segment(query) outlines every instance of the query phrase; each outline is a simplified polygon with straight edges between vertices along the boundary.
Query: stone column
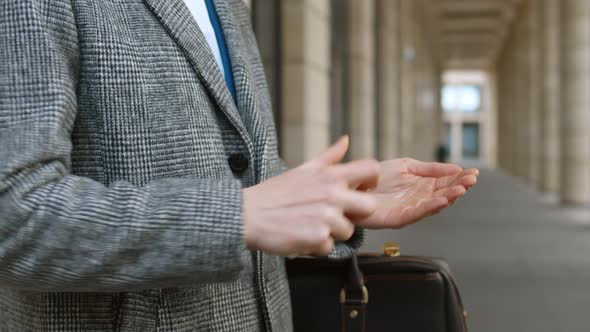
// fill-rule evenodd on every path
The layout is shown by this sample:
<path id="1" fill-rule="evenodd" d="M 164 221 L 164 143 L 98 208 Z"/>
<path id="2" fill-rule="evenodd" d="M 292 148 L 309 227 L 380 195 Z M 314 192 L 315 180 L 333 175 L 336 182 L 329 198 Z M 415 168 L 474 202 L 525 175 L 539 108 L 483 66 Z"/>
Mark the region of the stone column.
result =
<path id="1" fill-rule="evenodd" d="M 503 169 L 507 169 L 506 146 L 507 137 L 506 132 L 506 114 L 507 110 L 505 82 L 506 65 L 501 53 L 496 66 L 498 74 L 497 75 L 497 83 L 498 121 L 498 166 Z"/>
<path id="2" fill-rule="evenodd" d="M 348 88 L 348 106 L 350 121 L 350 147 L 349 154 L 351 159 L 356 159 L 375 156 L 375 111 L 376 107 L 375 98 L 375 25 L 374 19 L 375 9 L 373 0 L 349 0 L 349 46 L 348 67 L 349 71 Z"/>
<path id="3" fill-rule="evenodd" d="M 401 84 L 400 135 L 400 155 L 423 160 L 432 160 L 437 146 L 440 142 L 441 136 L 442 115 L 439 113 L 440 105 L 441 71 L 436 60 L 436 42 L 429 36 L 430 30 L 427 21 L 428 17 L 425 13 L 421 2 L 413 0 L 401 0 L 401 35 L 400 40 L 402 47 L 402 59 L 400 69 L 402 79 Z"/>
<path id="4" fill-rule="evenodd" d="M 483 128 L 482 154 L 486 164 L 491 169 L 495 169 L 498 164 L 498 89 L 497 76 L 496 72 L 487 71 L 486 79 L 484 84 L 484 88 L 487 93 L 484 93 L 483 100 L 486 109 L 485 124 Z"/>
<path id="5" fill-rule="evenodd" d="M 530 77 L 529 70 L 530 58 L 529 45 L 530 41 L 529 37 L 529 21 L 530 17 L 529 13 L 525 13 L 516 23 L 516 31 L 517 35 L 516 42 L 516 60 L 517 62 L 515 70 L 516 74 L 516 89 L 514 113 L 512 120 L 512 129 L 515 136 L 515 149 L 516 175 L 523 178 L 528 178 L 530 168 L 529 163 L 531 162 L 530 155 L 530 118 L 529 114 L 530 110 L 529 102 L 530 92 Z M 524 9 L 528 11 L 528 7 Z"/>
<path id="6" fill-rule="evenodd" d="M 499 65 L 500 75 L 499 93 L 500 113 L 500 138 L 501 166 L 510 173 L 515 175 L 519 174 L 519 169 L 521 162 L 520 156 L 521 146 L 521 142 L 520 138 L 522 129 L 523 117 L 526 113 L 522 105 L 524 99 L 528 98 L 528 95 L 523 88 L 523 84 L 526 88 L 526 76 L 523 72 L 526 62 L 522 58 L 522 49 L 526 46 L 526 42 L 523 43 L 523 25 L 521 21 L 516 21 L 513 27 L 511 28 L 512 32 L 508 37 L 505 47 L 500 55 Z"/>
<path id="7" fill-rule="evenodd" d="M 378 130 L 379 148 L 378 155 L 380 159 L 391 159 L 400 155 L 399 146 L 400 134 L 399 130 L 400 126 L 401 90 L 401 71 L 400 12 L 401 6 L 399 0 L 378 0 L 376 4 L 377 34 L 377 108 L 379 117 Z"/>
<path id="8" fill-rule="evenodd" d="M 562 8 L 562 30 L 561 35 L 563 93 L 561 118 L 562 122 L 561 144 L 562 152 L 561 176 L 562 182 L 561 197 L 564 204 L 590 204 L 590 0 L 561 0 Z"/>
<path id="9" fill-rule="evenodd" d="M 499 159 L 500 167 L 507 171 L 514 173 L 514 165 L 512 149 L 514 148 L 511 121 L 511 116 L 514 110 L 514 97 L 513 93 L 514 89 L 513 69 L 514 59 L 513 55 L 515 34 L 513 33 L 508 36 L 505 46 L 499 56 L 497 70 L 498 68 L 498 121 L 499 125 L 498 129 L 499 143 Z"/>
<path id="10" fill-rule="evenodd" d="M 309 159 L 324 150 L 330 143 L 329 119 L 330 113 L 330 69 L 329 65 L 330 31 L 330 5 L 328 0 L 299 0 L 281 2 L 282 32 L 281 45 L 282 49 L 281 60 L 282 67 L 281 84 L 281 141 L 282 155 L 288 165 L 295 166 Z"/>
<path id="11" fill-rule="evenodd" d="M 281 112 L 280 94 L 281 81 L 280 77 L 282 64 L 280 48 L 281 28 L 281 9 L 279 1 L 271 0 L 254 0 L 246 2 L 251 7 L 253 28 L 255 33 L 261 58 L 263 62 L 270 95 L 272 100 L 272 107 L 277 130 L 280 134 L 282 125 L 280 116 Z"/>
<path id="12" fill-rule="evenodd" d="M 528 53 L 529 94 L 528 111 L 528 130 L 529 134 L 528 139 L 528 169 L 526 178 L 530 181 L 530 184 L 536 187 L 540 187 L 542 168 L 541 141 L 541 129 L 542 103 L 540 102 L 542 95 L 542 86 L 543 70 L 542 61 L 543 57 L 542 38 L 543 25 L 542 18 L 542 1 L 534 0 L 536 1 L 529 1 L 529 15 L 528 38 L 529 42 Z"/>
<path id="13" fill-rule="evenodd" d="M 524 78 L 523 77 L 521 68 L 522 63 L 519 58 L 519 46 L 522 41 L 519 36 L 515 36 L 512 54 L 513 60 L 509 59 L 510 63 L 510 71 L 508 74 L 508 78 L 511 82 L 510 101 L 510 110 L 507 116 L 507 120 L 510 131 L 508 145 L 509 143 L 509 157 L 511 174 L 515 175 L 515 176 L 519 174 L 520 159 L 519 156 L 520 149 L 519 138 L 519 133 L 518 129 L 522 121 L 521 116 L 523 109 L 521 108 L 522 90 L 520 87 Z"/>
<path id="14" fill-rule="evenodd" d="M 514 175 L 518 174 L 518 166 L 519 162 L 518 153 L 518 131 L 519 115 L 521 111 L 519 107 L 520 94 L 521 92 L 518 88 L 522 79 L 518 67 L 520 66 L 520 62 L 517 56 L 518 54 L 518 49 L 517 45 L 521 40 L 516 36 L 516 32 L 514 32 L 515 35 L 512 41 L 511 49 L 508 60 L 508 72 L 506 73 L 507 85 L 507 96 L 509 108 L 506 113 L 506 124 L 508 133 L 506 142 L 508 166 L 509 171 Z"/>
<path id="15" fill-rule="evenodd" d="M 544 10 L 543 14 L 545 23 L 543 52 L 544 54 L 544 76 L 543 109 L 542 130 L 541 141 L 543 161 L 544 166 L 541 178 L 541 188 L 543 191 L 558 192 L 560 185 L 560 113 L 561 109 L 560 100 L 560 5 L 561 0 L 544 0 Z"/>
<path id="16" fill-rule="evenodd" d="M 414 28 L 413 13 L 412 7 L 414 2 L 413 0 L 402 0 L 401 3 L 401 51 L 402 55 L 401 70 L 401 94 L 400 98 L 401 102 L 400 117 L 400 152 L 403 157 L 412 156 L 412 151 L 414 127 L 414 111 L 416 108 L 416 101 L 414 97 L 415 85 L 415 76 L 413 68 L 413 64 L 416 60 L 416 51 L 414 43 L 416 33 Z"/>

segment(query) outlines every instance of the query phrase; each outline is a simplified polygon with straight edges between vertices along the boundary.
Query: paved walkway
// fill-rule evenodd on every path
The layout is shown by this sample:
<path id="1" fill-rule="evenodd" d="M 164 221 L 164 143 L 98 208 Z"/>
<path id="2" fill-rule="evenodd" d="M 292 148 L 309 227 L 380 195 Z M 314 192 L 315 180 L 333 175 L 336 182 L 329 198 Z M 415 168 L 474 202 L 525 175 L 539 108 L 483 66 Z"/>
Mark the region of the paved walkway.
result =
<path id="1" fill-rule="evenodd" d="M 400 231 L 370 231 L 364 250 L 379 251 L 382 242 L 391 241 L 399 243 L 403 253 L 444 257 L 449 262 L 460 287 L 469 315 L 469 324 L 471 332 L 590 332 L 590 210 L 571 211 L 558 207 L 513 178 L 499 172 L 484 171 L 477 186 L 462 200 L 449 210 L 424 222 Z"/>

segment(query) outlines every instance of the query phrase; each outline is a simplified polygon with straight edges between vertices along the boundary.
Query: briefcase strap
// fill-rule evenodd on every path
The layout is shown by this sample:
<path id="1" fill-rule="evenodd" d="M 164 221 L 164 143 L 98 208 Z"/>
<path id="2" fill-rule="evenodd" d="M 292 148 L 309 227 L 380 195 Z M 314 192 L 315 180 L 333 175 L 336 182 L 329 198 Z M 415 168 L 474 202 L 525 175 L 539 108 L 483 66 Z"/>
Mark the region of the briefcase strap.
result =
<path id="1" fill-rule="evenodd" d="M 345 288 L 342 289 L 340 294 L 341 312 L 341 318 L 342 332 L 364 332 L 366 324 L 366 306 L 368 302 L 368 289 L 364 286 L 363 277 L 358 264 L 358 260 L 355 253 L 353 254 L 349 262 L 349 276 Z"/>
<path id="2" fill-rule="evenodd" d="M 366 314 L 366 304 L 354 304 L 352 305 L 346 304 L 341 305 L 341 310 L 342 332 L 365 332 L 366 320 L 365 322 Z"/>

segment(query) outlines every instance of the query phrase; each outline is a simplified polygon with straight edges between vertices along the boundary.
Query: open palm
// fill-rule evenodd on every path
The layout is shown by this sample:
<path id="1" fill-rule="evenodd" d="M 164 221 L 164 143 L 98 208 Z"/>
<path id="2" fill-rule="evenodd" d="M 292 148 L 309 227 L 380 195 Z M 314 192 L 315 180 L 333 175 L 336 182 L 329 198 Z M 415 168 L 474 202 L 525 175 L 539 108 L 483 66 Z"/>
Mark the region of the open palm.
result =
<path id="1" fill-rule="evenodd" d="M 466 193 L 467 189 L 476 184 L 479 171 L 475 169 L 464 170 L 455 164 L 427 163 L 407 158 L 382 161 L 379 181 L 376 187 L 368 190 L 377 196 L 378 202 L 377 211 L 370 217 L 358 223 L 359 226 L 372 229 L 391 228 L 399 228 L 415 222 L 419 220 L 437 213 L 451 204 Z"/>

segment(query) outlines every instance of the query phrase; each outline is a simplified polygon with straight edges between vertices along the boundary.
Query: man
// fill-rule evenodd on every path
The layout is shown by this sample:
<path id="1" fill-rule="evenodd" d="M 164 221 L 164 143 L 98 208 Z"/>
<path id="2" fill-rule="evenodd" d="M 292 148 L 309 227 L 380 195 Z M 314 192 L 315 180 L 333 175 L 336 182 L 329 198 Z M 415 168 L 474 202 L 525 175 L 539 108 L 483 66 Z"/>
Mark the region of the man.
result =
<path id="1" fill-rule="evenodd" d="M 5 0 L 0 5 L 0 331 L 287 331 L 292 329 L 288 287 L 282 256 L 301 254 L 344 256 L 359 245 L 363 234 L 354 227 L 398 228 L 444 209 L 476 182 L 477 171 L 404 159 L 384 162 L 369 160 L 340 163 L 349 145 L 345 137 L 321 155 L 287 173 L 279 160 L 268 92 L 247 9 L 240 0 L 137 0 Z"/>

